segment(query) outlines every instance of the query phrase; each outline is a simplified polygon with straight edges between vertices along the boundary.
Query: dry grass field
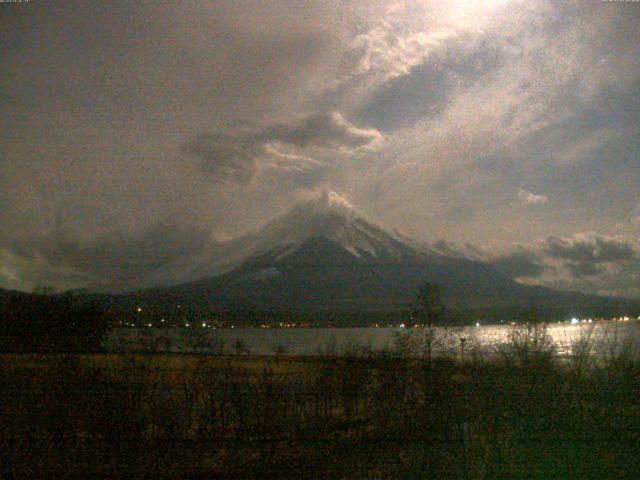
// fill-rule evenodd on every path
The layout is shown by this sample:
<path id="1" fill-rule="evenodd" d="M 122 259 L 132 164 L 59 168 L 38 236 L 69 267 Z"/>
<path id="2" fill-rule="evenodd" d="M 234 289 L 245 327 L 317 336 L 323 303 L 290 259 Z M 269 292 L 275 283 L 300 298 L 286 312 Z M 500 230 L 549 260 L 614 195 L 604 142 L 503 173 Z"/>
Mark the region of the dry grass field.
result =
<path id="1" fill-rule="evenodd" d="M 461 362 L 443 358 L 432 360 L 399 356 L 303 357 L 214 356 L 139 354 L 17 354 L 0 356 L 0 478 L 169 478 L 635 478 L 640 468 L 640 363 L 635 355 L 626 354 L 597 365 L 559 364 L 549 356 L 529 353 L 525 356 Z"/>

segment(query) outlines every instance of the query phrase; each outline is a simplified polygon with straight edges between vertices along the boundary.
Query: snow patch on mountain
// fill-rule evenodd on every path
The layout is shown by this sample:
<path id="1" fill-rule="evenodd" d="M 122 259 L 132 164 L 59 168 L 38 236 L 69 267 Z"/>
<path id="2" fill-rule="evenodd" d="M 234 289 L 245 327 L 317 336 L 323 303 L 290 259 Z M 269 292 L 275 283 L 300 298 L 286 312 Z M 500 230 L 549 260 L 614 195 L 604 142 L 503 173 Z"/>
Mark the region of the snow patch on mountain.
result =
<path id="1" fill-rule="evenodd" d="M 481 248 L 469 243 L 454 242 L 442 240 L 440 240 L 432 244 L 434 251 L 446 257 L 461 258 L 479 262 L 486 262 L 489 258 L 489 254 Z"/>
<path id="2" fill-rule="evenodd" d="M 329 191 L 312 200 L 299 204 L 286 213 L 277 217 L 261 228 L 231 241 L 216 245 L 202 265 L 193 275 L 200 278 L 221 274 L 234 268 L 246 260 L 273 251 L 277 251 L 277 258 L 281 259 L 295 251 L 300 245 L 312 238 L 323 238 L 336 242 L 357 258 L 371 257 L 378 258 L 398 258 L 409 255 L 413 255 L 426 249 L 394 232 L 390 232 L 359 215 L 347 199 L 335 192 Z"/>

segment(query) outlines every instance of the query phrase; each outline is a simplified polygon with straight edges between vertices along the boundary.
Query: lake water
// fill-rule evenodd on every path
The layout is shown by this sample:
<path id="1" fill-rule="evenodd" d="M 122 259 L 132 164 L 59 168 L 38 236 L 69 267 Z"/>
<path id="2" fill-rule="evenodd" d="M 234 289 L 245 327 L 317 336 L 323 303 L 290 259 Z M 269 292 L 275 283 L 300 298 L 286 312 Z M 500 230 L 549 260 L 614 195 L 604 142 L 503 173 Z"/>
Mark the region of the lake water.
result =
<path id="1" fill-rule="evenodd" d="M 176 352 L 190 352 L 195 350 L 202 353 L 248 353 L 262 355 L 286 354 L 291 355 L 345 354 L 349 353 L 364 354 L 373 351 L 394 350 L 398 348 L 398 337 L 413 338 L 417 343 L 426 333 L 425 329 L 401 328 L 293 328 L 272 329 L 250 328 L 218 329 L 193 329 L 126 328 L 116 329 L 106 341 L 104 346 L 113 351 L 135 351 L 144 350 Z M 608 349 L 627 347 L 640 349 L 640 322 L 601 322 L 575 325 L 562 323 L 548 325 L 546 330 L 559 355 L 571 355 L 575 350 L 576 343 L 581 339 L 589 339 L 593 347 L 589 353 L 596 354 Z M 500 325 L 437 328 L 434 352 L 459 355 L 463 344 L 466 352 L 474 351 L 489 355 L 498 351 L 502 346 L 515 338 L 522 338 L 524 326 Z"/>

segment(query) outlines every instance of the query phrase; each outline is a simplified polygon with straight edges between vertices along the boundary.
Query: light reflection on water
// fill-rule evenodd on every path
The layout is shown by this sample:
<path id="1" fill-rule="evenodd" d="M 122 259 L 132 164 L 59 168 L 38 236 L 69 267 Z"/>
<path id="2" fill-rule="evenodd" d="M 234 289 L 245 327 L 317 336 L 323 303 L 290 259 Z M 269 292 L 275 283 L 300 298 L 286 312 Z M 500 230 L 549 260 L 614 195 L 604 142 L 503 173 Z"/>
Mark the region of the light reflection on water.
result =
<path id="1" fill-rule="evenodd" d="M 393 351 L 395 347 L 394 339 L 400 334 L 419 337 L 425 334 L 424 329 L 382 328 L 291 328 L 280 329 L 236 328 L 232 329 L 211 329 L 198 332 L 201 342 L 197 352 L 234 353 L 241 352 L 262 355 L 273 355 L 277 353 L 292 355 L 342 354 L 349 353 L 362 354 L 384 350 Z M 640 348 L 640 322 L 627 323 L 601 322 L 590 324 L 548 324 L 547 331 L 559 355 L 571 355 L 581 340 L 588 340 L 591 345 L 590 354 L 602 353 L 606 349 L 627 347 Z M 437 328 L 434 349 L 437 353 L 459 354 L 462 342 L 466 351 L 490 355 L 494 353 L 504 344 L 509 342 L 517 332 L 522 332 L 523 326 L 501 325 Z M 109 350 L 151 350 L 177 352 L 192 351 L 194 335 L 186 329 L 125 328 L 116 330 L 104 344 Z"/>

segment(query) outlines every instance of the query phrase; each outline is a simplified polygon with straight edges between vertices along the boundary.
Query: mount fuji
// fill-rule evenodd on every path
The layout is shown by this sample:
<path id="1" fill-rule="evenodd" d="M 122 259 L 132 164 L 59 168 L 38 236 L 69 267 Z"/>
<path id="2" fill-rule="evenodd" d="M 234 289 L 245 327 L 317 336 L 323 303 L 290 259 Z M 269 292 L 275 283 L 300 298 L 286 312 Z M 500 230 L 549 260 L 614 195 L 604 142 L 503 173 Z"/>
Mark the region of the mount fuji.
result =
<path id="1" fill-rule="evenodd" d="M 177 303 L 194 306 L 195 310 L 220 308 L 256 312 L 296 314 L 306 313 L 325 316 L 360 314 L 404 315 L 420 284 L 426 281 L 440 284 L 446 306 L 451 310 L 508 311 L 536 307 L 574 311 L 579 307 L 601 305 L 605 299 L 573 292 L 561 292 L 542 287 L 523 285 L 495 270 L 489 264 L 460 255 L 447 254 L 438 249 L 409 239 L 397 232 L 391 232 L 360 216 L 346 201 L 336 194 L 328 192 L 318 199 L 301 204 L 256 231 L 226 243 L 212 245 L 211 251 L 200 259 L 198 267 L 187 272 L 188 281 L 176 285 L 150 289 L 128 295 L 137 301 L 146 299 L 155 303 Z"/>

